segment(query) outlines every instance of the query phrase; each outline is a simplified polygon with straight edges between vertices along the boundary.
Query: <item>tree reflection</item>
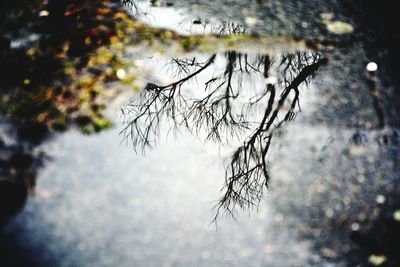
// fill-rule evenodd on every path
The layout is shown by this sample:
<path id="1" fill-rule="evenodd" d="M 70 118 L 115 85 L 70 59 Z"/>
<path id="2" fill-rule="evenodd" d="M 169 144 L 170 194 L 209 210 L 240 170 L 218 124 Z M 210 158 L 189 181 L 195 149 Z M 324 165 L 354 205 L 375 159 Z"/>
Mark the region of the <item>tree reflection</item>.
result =
<path id="1" fill-rule="evenodd" d="M 228 51 L 223 55 L 225 59 L 225 67 L 223 71 L 214 73 L 204 84 L 204 91 L 189 94 L 185 85 L 214 64 L 218 55 L 214 54 L 204 61 L 200 61 L 196 58 L 172 59 L 170 65 L 174 69 L 177 77 L 176 81 L 166 85 L 148 83 L 137 99 L 130 103 L 125 111 L 131 117 L 122 132 L 126 138 L 130 138 L 135 146 L 145 149 L 154 145 L 160 133 L 160 127 L 163 123 L 167 123 L 177 130 L 184 128 L 197 135 L 205 132 L 207 140 L 220 143 L 233 137 L 239 138 L 241 145 L 235 149 L 226 167 L 224 192 L 215 208 L 215 220 L 221 212 L 234 216 L 239 209 L 248 209 L 258 206 L 269 180 L 267 154 L 273 137 L 276 131 L 287 121 L 293 120 L 300 109 L 299 104 L 300 91 L 302 84 L 307 84 L 326 60 L 319 53 L 309 52 L 299 52 L 292 54 L 284 54 L 275 58 L 265 55 L 252 56 L 234 51 Z M 242 83 L 245 76 L 261 76 L 265 81 L 265 87 L 261 89 L 244 87 Z"/>

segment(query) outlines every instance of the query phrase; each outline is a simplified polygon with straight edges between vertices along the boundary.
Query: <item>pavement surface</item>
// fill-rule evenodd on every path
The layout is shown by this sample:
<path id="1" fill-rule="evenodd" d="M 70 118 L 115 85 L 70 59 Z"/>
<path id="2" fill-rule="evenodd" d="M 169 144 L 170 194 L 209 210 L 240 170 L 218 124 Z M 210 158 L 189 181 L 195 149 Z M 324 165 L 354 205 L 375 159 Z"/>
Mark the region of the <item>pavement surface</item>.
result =
<path id="1" fill-rule="evenodd" d="M 360 31 L 360 18 L 351 16 L 338 1 L 227 1 L 211 4 L 207 1 L 155 1 L 155 7 L 151 7 L 148 1 L 141 1 L 133 12 L 143 21 L 159 27 L 169 27 L 182 33 L 211 32 L 227 21 L 237 23 L 247 31 L 273 35 L 286 35 L 351 44 L 322 52 L 328 61 L 309 85 L 302 88 L 300 97 L 301 113 L 284 127 L 281 134 L 275 139 L 269 158 L 271 177 L 270 189 L 258 209 L 238 215 L 238 222 L 223 217 L 217 225 L 211 224 L 213 201 L 219 198 L 224 175 L 223 166 L 232 144 L 221 148 L 185 133 L 176 138 L 163 135 L 158 146 L 143 155 L 135 153 L 130 145 L 121 144 L 118 110 L 125 105 L 121 102 L 110 109 L 110 115 L 117 123 L 116 128 L 88 137 L 75 131 L 69 131 L 48 141 L 38 148 L 50 157 L 38 171 L 35 195 L 29 198 L 23 210 L 0 230 L 0 261 L 10 265 L 37 266 L 335 266 L 369 266 L 376 263 L 376 256 L 384 253 L 386 266 L 397 266 L 387 243 L 396 249 L 396 244 L 389 236 L 398 237 L 400 227 L 395 215 L 400 206 L 399 195 L 399 98 L 397 84 L 391 73 L 395 66 L 389 61 L 390 49 L 381 49 L 365 38 L 365 31 Z M 166 83 L 174 79 L 164 65 L 171 60 L 167 56 L 141 59 L 143 81 Z M 353 26 L 352 33 L 339 34 L 329 31 L 327 24 L 338 20 Z M 221 65 L 199 76 L 196 83 L 199 87 L 226 63 L 222 53 L 216 63 Z M 265 83 L 263 77 L 252 76 L 242 83 L 243 88 Z M 372 76 L 365 68 L 370 61 L 378 62 L 378 71 Z M 173 23 L 163 23 L 163 18 L 177 14 Z M 210 55 L 194 55 L 206 58 Z"/>

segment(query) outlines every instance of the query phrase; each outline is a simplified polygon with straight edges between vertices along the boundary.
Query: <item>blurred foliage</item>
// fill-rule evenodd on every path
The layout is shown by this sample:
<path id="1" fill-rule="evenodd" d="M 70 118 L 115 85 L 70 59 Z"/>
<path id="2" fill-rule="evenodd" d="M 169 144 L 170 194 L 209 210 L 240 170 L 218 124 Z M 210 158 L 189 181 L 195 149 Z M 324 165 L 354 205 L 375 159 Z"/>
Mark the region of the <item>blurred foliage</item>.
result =
<path id="1" fill-rule="evenodd" d="M 34 150 L 37 143 L 43 141 L 52 131 L 63 131 L 72 126 L 78 126 L 83 133 L 90 134 L 110 127 L 111 123 L 105 116 L 105 109 L 110 100 L 118 94 L 118 90 L 109 85 L 115 80 L 128 84 L 135 83 L 135 77 L 128 74 L 127 70 L 133 65 L 125 59 L 124 33 L 130 19 L 115 1 L 63 0 L 33 1 L 0 1 L 0 111 L 2 123 L 2 130 L 7 130 L 7 123 L 11 122 L 15 130 L 8 133 L 16 144 L 3 140 L 3 131 L 0 136 L 0 226 L 8 221 L 10 217 L 22 208 L 28 194 L 33 193 L 38 168 L 42 165 L 44 156 Z"/>
<path id="2" fill-rule="evenodd" d="M 118 78 L 116 72 L 120 69 L 128 69 L 132 64 L 123 57 L 125 50 L 124 42 L 126 27 L 129 23 L 130 18 L 124 14 L 122 8 L 111 1 L 90 1 L 86 0 L 74 1 L 63 0 L 61 1 L 26 1 L 26 5 L 20 3 L 16 4 L 5 2 L 1 4 L 2 15 L 1 22 L 2 26 L 0 34 L 3 42 L 0 52 L 1 79 L 0 86 L 1 107 L 0 111 L 18 125 L 44 125 L 49 130 L 64 130 L 71 124 L 76 124 L 86 133 L 95 132 L 108 127 L 112 124 L 105 118 L 103 112 L 106 106 L 107 99 L 115 95 L 112 88 L 107 87 L 107 83 L 120 79 L 129 83 L 134 82 L 135 78 L 128 75 Z"/>

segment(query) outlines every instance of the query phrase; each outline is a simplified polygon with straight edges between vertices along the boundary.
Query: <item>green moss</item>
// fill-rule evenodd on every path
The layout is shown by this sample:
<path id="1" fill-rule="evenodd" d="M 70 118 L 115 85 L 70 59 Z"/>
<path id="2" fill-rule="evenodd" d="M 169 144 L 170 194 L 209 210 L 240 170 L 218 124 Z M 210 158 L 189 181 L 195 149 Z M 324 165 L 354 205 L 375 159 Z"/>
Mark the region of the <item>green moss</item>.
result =
<path id="1" fill-rule="evenodd" d="M 86 125 L 81 127 L 80 129 L 81 133 L 88 135 L 92 134 L 96 132 L 93 124 L 88 124 Z"/>
<path id="2" fill-rule="evenodd" d="M 87 134 L 87 135 L 96 133 L 109 128 L 113 126 L 112 122 L 110 121 L 106 118 L 102 117 L 97 117 L 95 116 L 91 118 L 91 122 L 88 123 L 80 127 L 80 129 L 83 134 Z"/>
<path id="3" fill-rule="evenodd" d="M 107 129 L 113 126 L 112 122 L 110 121 L 106 118 L 101 118 L 97 117 L 93 120 L 93 124 L 96 131 L 100 131 L 106 129 Z"/>
<path id="4" fill-rule="evenodd" d="M 52 129 L 56 130 L 57 131 L 65 131 L 67 128 L 69 121 L 68 117 L 64 114 L 62 115 L 64 116 L 60 116 L 55 120 L 53 121 L 51 125 Z"/>
<path id="5" fill-rule="evenodd" d="M 138 79 L 133 75 L 127 75 L 128 76 L 121 80 L 122 83 L 127 85 L 131 85 Z"/>

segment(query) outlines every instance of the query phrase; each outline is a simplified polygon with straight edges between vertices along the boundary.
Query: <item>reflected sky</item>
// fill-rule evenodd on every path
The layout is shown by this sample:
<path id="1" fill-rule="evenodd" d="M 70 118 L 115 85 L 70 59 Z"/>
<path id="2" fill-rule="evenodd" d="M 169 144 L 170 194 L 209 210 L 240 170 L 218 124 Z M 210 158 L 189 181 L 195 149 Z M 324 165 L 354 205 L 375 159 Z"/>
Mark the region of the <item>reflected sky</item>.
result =
<path id="1" fill-rule="evenodd" d="M 170 126 L 172 130 L 179 131 L 183 129 L 196 135 L 205 134 L 204 140 L 219 143 L 229 143 L 236 142 L 240 144 L 231 152 L 232 156 L 226 166 L 224 194 L 216 208 L 215 220 L 223 212 L 235 217 L 238 208 L 246 210 L 257 206 L 262 198 L 264 189 L 268 188 L 268 151 L 275 133 L 285 122 L 294 120 L 300 107 L 300 94 L 303 85 L 309 84 L 312 78 L 326 61 L 320 54 L 312 52 L 283 53 L 276 56 L 243 54 L 232 50 L 219 55 L 213 54 L 203 59 L 195 58 L 173 58 L 164 66 L 176 80 L 163 86 L 149 81 L 137 98 L 130 103 L 125 111 L 128 122 L 121 132 L 126 139 L 130 139 L 134 146 L 143 149 L 154 146 L 160 134 L 160 126 L 164 123 Z"/>
<path id="2" fill-rule="evenodd" d="M 180 7 L 164 5 L 160 6 L 156 4 L 153 4 L 148 1 L 137 1 L 135 4 L 130 6 L 130 10 L 132 15 L 142 22 L 155 27 L 171 29 L 183 35 L 198 34 L 227 34 L 244 33 L 246 32 L 244 23 L 227 18 L 226 20 L 220 18 L 207 16 L 208 15 L 199 13 L 198 16 L 192 16 L 193 12 L 189 12 L 184 7 Z"/>

